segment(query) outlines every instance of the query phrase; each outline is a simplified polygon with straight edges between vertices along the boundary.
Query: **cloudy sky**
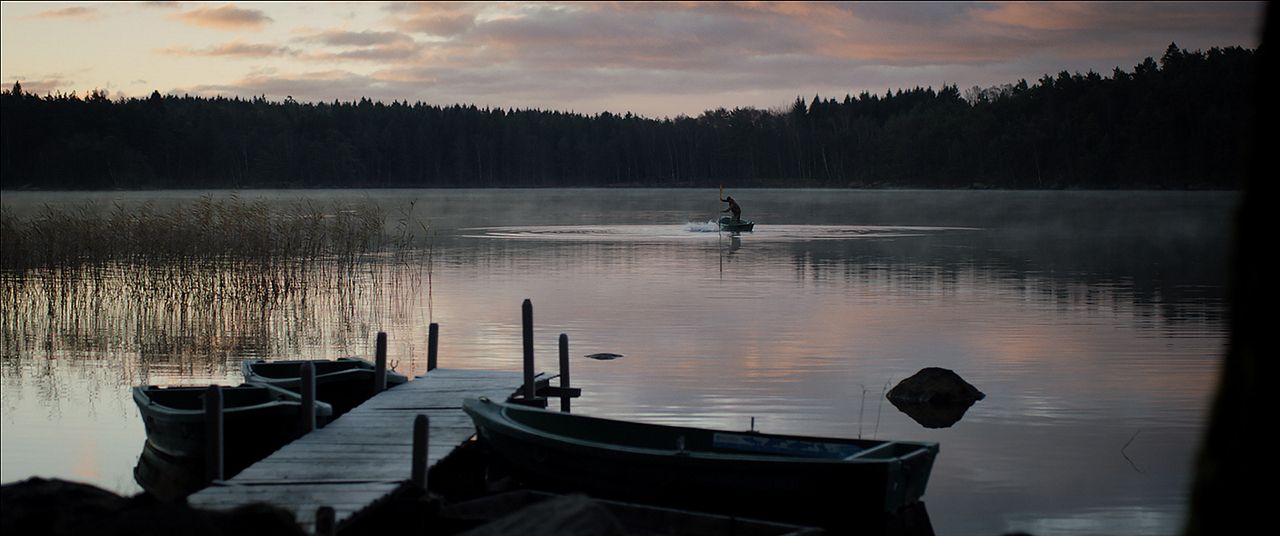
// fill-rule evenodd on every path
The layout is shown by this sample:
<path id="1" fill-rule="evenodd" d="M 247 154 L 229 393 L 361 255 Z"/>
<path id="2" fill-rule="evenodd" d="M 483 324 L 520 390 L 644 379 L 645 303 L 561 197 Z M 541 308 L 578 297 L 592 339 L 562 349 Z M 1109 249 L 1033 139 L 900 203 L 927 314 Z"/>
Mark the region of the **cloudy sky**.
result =
<path id="1" fill-rule="evenodd" d="M 33 93 L 107 90 L 112 97 L 166 93 L 239 96 L 265 95 L 270 100 L 378 100 L 566 110 L 588 113 L 630 111 L 652 117 L 694 115 L 718 107 L 782 108 L 798 96 L 842 97 L 849 93 L 952 84 L 965 88 L 1036 79 L 1047 73 L 1128 70 L 1148 56 L 1159 57 L 1171 41 L 1186 49 L 1258 45 L 1264 7 L 1261 2 L 973 3 L 630 2 L 442 3 L 189 3 L 185 2 L 65 3 L 3 2 L 0 13 L 0 75 L 6 88 L 16 80 Z"/>

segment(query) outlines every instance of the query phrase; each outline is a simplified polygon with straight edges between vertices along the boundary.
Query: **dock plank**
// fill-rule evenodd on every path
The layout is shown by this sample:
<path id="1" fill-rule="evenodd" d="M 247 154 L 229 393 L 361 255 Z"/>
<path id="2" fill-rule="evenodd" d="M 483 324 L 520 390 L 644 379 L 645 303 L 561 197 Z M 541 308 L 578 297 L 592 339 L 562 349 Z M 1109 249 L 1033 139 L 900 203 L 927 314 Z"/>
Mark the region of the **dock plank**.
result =
<path id="1" fill-rule="evenodd" d="M 321 506 L 333 507 L 339 529 L 348 524 L 366 510 L 406 490 L 412 470 L 412 435 L 414 419 L 420 414 L 429 416 L 428 467 L 435 464 L 475 434 L 474 422 L 460 409 L 463 399 L 483 397 L 504 399 L 516 392 L 523 379 L 521 372 L 439 369 L 379 394 L 329 424 L 296 440 L 242 471 L 236 477 L 190 495 L 187 503 L 198 508 L 226 510 L 257 502 L 266 502 L 292 511 L 303 530 L 314 534 L 315 510 Z"/>

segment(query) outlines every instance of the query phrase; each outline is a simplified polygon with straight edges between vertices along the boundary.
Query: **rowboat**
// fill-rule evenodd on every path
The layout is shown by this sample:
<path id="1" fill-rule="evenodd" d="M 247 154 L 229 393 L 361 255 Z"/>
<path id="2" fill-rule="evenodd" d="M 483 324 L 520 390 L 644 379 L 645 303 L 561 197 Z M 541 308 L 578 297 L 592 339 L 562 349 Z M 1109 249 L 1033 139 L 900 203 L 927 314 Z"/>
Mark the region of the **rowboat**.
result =
<path id="1" fill-rule="evenodd" d="M 608 420 L 473 398 L 464 400 L 463 409 L 474 421 L 480 438 L 512 472 L 532 485 L 556 491 L 582 492 L 613 499 L 630 500 L 758 517 L 804 521 L 839 527 L 853 514 L 889 515 L 921 500 L 939 447 L 936 443 L 829 438 L 768 434 L 751 431 L 725 431 Z"/>
<path id="2" fill-rule="evenodd" d="M 227 466 L 234 466 L 242 462 L 258 460 L 303 434 L 300 395 L 272 386 L 256 385 L 222 387 L 224 454 Z M 160 387 L 147 385 L 133 388 L 133 397 L 142 415 L 148 443 L 156 450 L 168 456 L 185 459 L 202 459 L 205 452 L 205 420 L 204 400 L 208 387 Z M 330 404 L 315 402 L 317 421 L 325 424 L 333 414 Z"/>
<path id="3" fill-rule="evenodd" d="M 247 360 L 242 362 L 241 368 L 247 383 L 273 386 L 300 393 L 302 363 L 310 362 L 315 366 L 317 399 L 332 405 L 335 419 L 374 395 L 375 365 L 359 358 L 345 357 L 334 360 L 290 360 L 269 362 L 261 360 Z M 390 388 L 407 382 L 408 378 L 401 374 L 387 370 L 387 387 Z"/>
<path id="4" fill-rule="evenodd" d="M 727 232 L 752 232 L 754 226 L 754 222 L 749 220 L 737 220 L 728 216 L 724 216 L 718 222 L 720 231 Z"/>

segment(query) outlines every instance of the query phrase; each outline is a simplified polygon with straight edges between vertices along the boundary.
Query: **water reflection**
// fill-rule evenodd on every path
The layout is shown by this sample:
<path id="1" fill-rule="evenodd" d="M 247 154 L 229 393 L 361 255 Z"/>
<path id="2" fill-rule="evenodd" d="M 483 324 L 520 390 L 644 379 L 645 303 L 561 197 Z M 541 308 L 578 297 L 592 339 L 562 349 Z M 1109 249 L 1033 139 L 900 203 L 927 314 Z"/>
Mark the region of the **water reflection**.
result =
<path id="1" fill-rule="evenodd" d="M 967 411 L 973 405 L 973 401 L 962 404 L 949 404 L 939 405 L 901 402 L 890 398 L 889 401 L 898 409 L 926 428 L 948 428 L 959 422 Z"/>
<path id="2" fill-rule="evenodd" d="M 366 341 L 368 326 L 386 323 L 389 316 L 409 314 L 422 287 L 422 271 L 402 264 L 364 264 L 358 272 L 314 265 L 296 275 L 297 281 L 273 291 L 265 288 L 260 274 L 238 267 L 177 271 L 115 264 L 67 270 L 33 270 L 5 276 L 1 282 L 0 305 L 6 313 L 1 328 L 5 365 L 20 376 L 32 372 L 25 366 L 83 354 L 123 361 L 119 386 L 164 380 L 221 377 L 228 357 L 272 357 L 301 354 L 321 340 L 326 348 L 350 348 Z"/>
<path id="3" fill-rule="evenodd" d="M 441 323 L 440 366 L 520 370 L 520 303 L 526 297 L 535 303 L 535 345 L 542 368 L 553 367 L 559 332 L 569 335 L 575 382 L 586 389 L 574 412 L 613 418 L 745 430 L 808 435 L 938 441 L 943 445 L 926 498 L 931 522 L 944 534 L 992 534 L 1034 527 L 1092 526 L 1112 520 L 1117 533 L 1175 533 L 1192 455 L 1224 342 L 1223 289 L 1231 194 L 968 192 L 751 192 L 756 232 L 733 237 L 683 230 L 684 222 L 706 221 L 712 210 L 693 201 L 698 191 L 374 191 L 377 200 L 420 197 L 412 216 L 439 231 L 431 263 L 372 259 L 344 270 L 317 262 L 288 287 L 216 267 L 147 272 L 125 263 L 89 266 L 78 272 L 40 271 L 0 275 L 4 480 L 62 474 L 130 492 L 144 434 L 127 389 L 135 384 L 237 382 L 240 358 L 331 358 L 372 353 L 374 333 L 387 330 L 398 371 L 413 374 L 425 370 L 426 325 Z M 930 428 L 884 404 L 882 387 L 927 366 L 955 369 L 990 396 L 950 428 Z M 896 229 L 893 233 L 822 231 L 841 238 L 806 239 L 803 228 Z M 347 195 L 330 192 L 262 192 L 263 199 Z M 1142 433 L 1125 452 L 1145 473 L 1135 473 L 1120 450 L 1139 429 Z M 609 362 L 580 357 L 605 352 L 627 356 Z M 476 228 L 499 228 L 514 236 L 488 237 Z M 565 226 L 596 229 L 568 239 Z M 789 229 L 769 240 L 770 225 Z M 540 227 L 545 231 L 521 234 L 516 227 Z M 94 454 L 82 453 L 90 435 Z M 5 204 L 23 198 L 6 192 Z"/>

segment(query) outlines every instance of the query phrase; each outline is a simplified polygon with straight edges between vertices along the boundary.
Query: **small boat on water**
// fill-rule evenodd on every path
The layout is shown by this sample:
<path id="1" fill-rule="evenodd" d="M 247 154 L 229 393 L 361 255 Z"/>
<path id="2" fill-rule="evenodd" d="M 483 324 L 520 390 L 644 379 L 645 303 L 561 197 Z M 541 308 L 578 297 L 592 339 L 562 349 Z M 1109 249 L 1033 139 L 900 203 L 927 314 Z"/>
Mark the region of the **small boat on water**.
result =
<path id="1" fill-rule="evenodd" d="M 675 506 L 778 519 L 802 520 L 836 527 L 851 520 L 851 514 L 887 515 L 918 502 L 924 493 L 938 448 L 937 443 L 829 438 L 767 434 L 750 431 L 724 431 L 608 420 L 479 399 L 465 399 L 463 409 L 473 419 L 481 439 L 511 470 L 532 485 L 559 491 L 583 492 L 618 499 L 671 504 Z"/>
<path id="2" fill-rule="evenodd" d="M 303 433 L 300 395 L 283 389 L 261 385 L 242 385 L 222 388 L 225 462 L 228 467 L 251 463 L 278 449 Z M 205 452 L 205 418 L 204 401 L 208 387 L 173 387 L 140 386 L 133 388 L 133 397 L 143 419 L 148 445 L 167 456 L 188 460 L 204 458 Z M 334 412 L 329 404 L 316 402 L 317 423 L 327 423 Z"/>
<path id="3" fill-rule="evenodd" d="M 754 226 L 754 222 L 749 220 L 737 220 L 728 216 L 720 218 L 718 222 L 720 231 L 725 232 L 752 232 Z"/>
<path id="4" fill-rule="evenodd" d="M 301 365 L 309 361 L 315 366 L 317 399 L 332 405 L 335 418 L 345 413 L 374 395 L 375 364 L 357 358 L 345 357 L 334 360 L 290 360 L 269 362 L 261 360 L 242 362 L 242 371 L 247 383 L 274 386 L 298 393 L 301 387 Z M 401 374 L 387 370 L 387 387 L 390 388 L 407 382 L 408 378 Z"/>

